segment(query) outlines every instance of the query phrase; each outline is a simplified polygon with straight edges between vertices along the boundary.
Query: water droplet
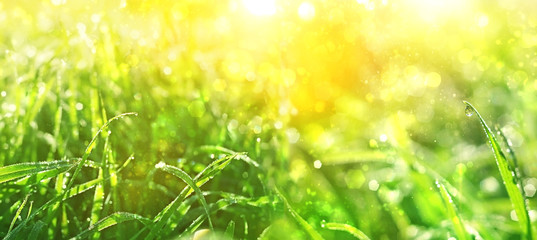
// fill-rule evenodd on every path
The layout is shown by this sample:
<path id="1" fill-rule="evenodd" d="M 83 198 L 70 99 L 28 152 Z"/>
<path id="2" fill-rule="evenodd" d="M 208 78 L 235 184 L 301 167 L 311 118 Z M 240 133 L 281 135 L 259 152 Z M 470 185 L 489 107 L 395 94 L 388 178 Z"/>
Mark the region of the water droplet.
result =
<path id="1" fill-rule="evenodd" d="M 324 228 L 326 227 L 326 220 L 323 219 L 321 222 L 321 227 Z"/>
<path id="2" fill-rule="evenodd" d="M 319 169 L 322 167 L 322 162 L 319 160 L 315 160 L 313 164 L 314 166 L 314 168 Z"/>
<path id="3" fill-rule="evenodd" d="M 466 116 L 471 117 L 473 115 L 474 111 L 468 104 L 465 109 L 465 112 Z"/>

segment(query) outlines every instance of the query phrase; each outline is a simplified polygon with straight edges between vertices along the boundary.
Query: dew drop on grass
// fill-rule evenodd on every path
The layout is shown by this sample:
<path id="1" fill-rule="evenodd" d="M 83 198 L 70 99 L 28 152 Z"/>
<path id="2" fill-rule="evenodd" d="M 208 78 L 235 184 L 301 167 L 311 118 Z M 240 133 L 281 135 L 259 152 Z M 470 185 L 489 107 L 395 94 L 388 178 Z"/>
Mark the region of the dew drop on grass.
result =
<path id="1" fill-rule="evenodd" d="M 326 220 L 322 220 L 321 223 L 321 227 L 324 228 L 326 227 Z"/>
<path id="2" fill-rule="evenodd" d="M 474 112 L 472 108 L 468 105 L 467 105 L 465 109 L 465 112 L 466 116 L 470 117 L 472 116 Z"/>
<path id="3" fill-rule="evenodd" d="M 319 160 L 315 160 L 313 164 L 314 166 L 314 168 L 319 169 L 322 167 L 322 162 Z"/>

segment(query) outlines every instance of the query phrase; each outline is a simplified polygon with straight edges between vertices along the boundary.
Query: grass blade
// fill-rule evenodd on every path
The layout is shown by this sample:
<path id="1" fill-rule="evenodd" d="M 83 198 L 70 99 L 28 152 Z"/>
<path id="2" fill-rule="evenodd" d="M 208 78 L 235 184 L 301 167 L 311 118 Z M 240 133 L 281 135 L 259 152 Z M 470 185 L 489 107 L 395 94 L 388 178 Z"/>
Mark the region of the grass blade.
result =
<path id="1" fill-rule="evenodd" d="M 468 102 L 464 101 L 466 105 L 466 115 L 471 116 L 474 112 L 478 117 L 482 126 L 492 148 L 500 174 L 510 199 L 515 211 L 524 236 L 527 239 L 532 239 L 532 229 L 524 195 L 522 193 L 521 186 L 517 185 L 520 181 L 515 173 L 511 168 L 496 138 L 484 120 L 476 109 Z"/>
<path id="2" fill-rule="evenodd" d="M 449 218 L 452 222 L 455 232 L 457 236 L 457 239 L 464 240 L 470 239 L 466 231 L 464 224 L 461 219 L 451 197 L 451 196 L 446 188 L 443 183 L 442 183 L 438 180 L 436 180 L 436 185 L 438 188 L 443 201 Z"/>
<path id="3" fill-rule="evenodd" d="M 145 225 L 151 224 L 151 220 L 136 214 L 123 212 L 116 212 L 104 218 L 87 229 L 72 239 L 85 239 L 97 232 L 99 232 L 107 228 L 126 221 L 137 220 L 141 222 Z"/>
<path id="4" fill-rule="evenodd" d="M 235 223 L 232 219 L 228 224 L 228 226 L 227 226 L 225 231 L 225 235 L 231 239 L 235 238 L 234 237 L 235 227 Z"/>
<path id="5" fill-rule="evenodd" d="M 231 155 L 236 155 L 237 159 L 243 160 L 245 162 L 257 168 L 259 167 L 259 164 L 255 161 L 249 157 L 248 157 L 246 153 L 241 153 L 219 146 L 209 145 L 205 145 L 200 148 L 202 151 L 211 152 L 218 152 L 225 153 Z"/>
<path id="6" fill-rule="evenodd" d="M 360 240 L 370 240 L 370 238 L 365 234 L 363 232 L 352 226 L 347 224 L 337 223 L 325 223 L 324 226 L 325 227 L 331 230 L 345 231 L 351 234 L 355 237 Z"/>
<path id="7" fill-rule="evenodd" d="M 28 234 L 28 239 L 39 239 L 39 233 L 41 232 L 42 228 L 46 226 L 46 224 L 45 223 L 41 221 L 37 221 L 32 228 L 32 229 L 29 235 Z"/>
<path id="8" fill-rule="evenodd" d="M 29 195 L 27 195 L 17 210 L 15 215 L 11 223 L 9 228 L 8 233 L 11 232 L 16 221 L 20 215 L 20 214 L 26 203 L 28 199 Z"/>
<path id="9" fill-rule="evenodd" d="M 161 211 L 156 215 L 154 219 L 154 223 L 149 234 L 145 239 L 152 239 L 156 238 L 160 231 L 162 227 L 168 220 L 175 213 L 182 202 L 181 201 L 188 196 L 194 191 L 190 186 L 186 186 L 176 198 Z M 200 187 L 207 182 L 214 176 L 227 166 L 232 159 L 236 158 L 236 154 L 218 159 L 214 161 L 202 170 L 194 179 L 198 187 Z M 140 233 L 146 229 L 143 229 L 138 232 Z"/>
<path id="10" fill-rule="evenodd" d="M 70 189 L 74 182 L 77 176 L 81 170 L 83 165 L 85 164 L 87 159 L 92 151 L 93 147 L 96 145 L 96 141 L 99 135 L 103 130 L 107 128 L 109 124 L 115 120 L 120 119 L 126 116 L 130 116 L 132 115 L 136 116 L 139 114 L 134 112 L 130 112 L 128 113 L 124 113 L 116 116 L 108 120 L 97 132 L 91 140 L 86 149 L 83 156 L 81 161 L 78 164 L 72 176 L 67 185 L 67 189 Z"/>
<path id="11" fill-rule="evenodd" d="M 154 166 L 158 169 L 161 169 L 167 172 L 172 174 L 177 177 L 181 179 L 191 187 L 196 193 L 202 205 L 205 209 L 205 210 L 211 230 L 213 230 L 213 227 L 212 222 L 210 216 L 209 209 L 207 205 L 206 201 L 200 189 L 196 184 L 192 178 L 185 172 L 178 168 L 173 166 L 167 165 L 162 162 Z"/>
<path id="12" fill-rule="evenodd" d="M 275 191 L 278 196 L 284 203 L 287 208 L 291 214 L 291 215 L 297 222 L 309 235 L 313 240 L 322 240 L 323 238 L 320 234 L 315 231 L 312 226 L 307 223 L 292 207 L 287 200 L 281 193 L 278 189 L 279 188 L 275 187 Z"/>
<path id="13" fill-rule="evenodd" d="M 9 181 L 30 175 L 34 175 L 46 171 L 56 169 L 62 169 L 66 170 L 75 165 L 67 160 L 59 160 L 61 161 L 39 162 L 32 162 L 15 164 L 7 166 L 0 168 L 0 183 Z"/>

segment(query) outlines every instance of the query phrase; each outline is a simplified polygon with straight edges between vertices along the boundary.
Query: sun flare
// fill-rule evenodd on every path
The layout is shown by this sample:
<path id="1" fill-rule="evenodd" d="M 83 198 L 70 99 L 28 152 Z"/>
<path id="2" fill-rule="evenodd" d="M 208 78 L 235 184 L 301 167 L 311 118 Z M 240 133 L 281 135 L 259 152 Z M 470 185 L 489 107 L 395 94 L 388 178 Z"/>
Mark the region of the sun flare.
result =
<path id="1" fill-rule="evenodd" d="M 275 14 L 276 12 L 276 5 L 275 0 L 243 0 L 243 3 L 247 10 L 251 13 L 258 16 L 270 16 Z"/>

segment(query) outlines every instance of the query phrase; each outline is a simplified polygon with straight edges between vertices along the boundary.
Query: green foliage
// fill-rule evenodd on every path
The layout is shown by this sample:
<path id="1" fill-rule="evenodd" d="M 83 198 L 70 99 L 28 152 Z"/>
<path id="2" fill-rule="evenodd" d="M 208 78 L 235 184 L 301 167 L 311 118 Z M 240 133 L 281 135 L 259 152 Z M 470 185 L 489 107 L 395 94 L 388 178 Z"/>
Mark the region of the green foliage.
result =
<path id="1" fill-rule="evenodd" d="M 536 239 L 535 219 L 537 178 L 534 151 L 537 147 L 537 96 L 535 43 L 537 14 L 527 3 L 473 0 L 463 4 L 459 1 L 271 1 L 267 0 L 191 1 L 104 1 L 0 1 L 0 181 L 0 239 L 184 239 L 209 237 L 228 239 L 514 239 Z M 483 107 L 488 114 L 482 116 L 467 102 L 461 105 L 463 98 Z M 501 139 L 486 125 L 484 118 L 496 122 Z M 483 129 L 494 153 L 495 164 L 482 134 Z M 465 115 L 477 115 L 480 121 L 469 121 Z"/>
<path id="2" fill-rule="evenodd" d="M 532 228 L 527 207 L 526 202 L 522 188 L 521 182 L 515 170 L 519 167 L 515 165 L 512 168 L 507 159 L 494 135 L 484 120 L 479 113 L 470 103 L 465 101 L 467 107 L 466 114 L 470 116 L 475 112 L 482 125 L 493 151 L 496 162 L 504 184 L 514 209 L 523 233 L 524 238 L 529 239 L 533 239 Z"/>
<path id="3" fill-rule="evenodd" d="M 361 231 L 347 224 L 335 223 L 324 223 L 325 227 L 331 230 L 345 231 L 351 234 L 355 237 L 360 240 L 369 240 L 370 238 Z"/>
<path id="4" fill-rule="evenodd" d="M 439 190 L 445 206 L 447 214 L 452 223 L 456 233 L 457 239 L 461 239 L 463 240 L 470 239 L 466 231 L 464 223 L 460 217 L 457 209 L 453 202 L 452 198 L 445 186 L 440 182 L 441 181 L 436 180 L 436 184 Z"/>

